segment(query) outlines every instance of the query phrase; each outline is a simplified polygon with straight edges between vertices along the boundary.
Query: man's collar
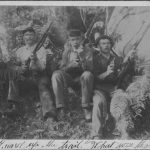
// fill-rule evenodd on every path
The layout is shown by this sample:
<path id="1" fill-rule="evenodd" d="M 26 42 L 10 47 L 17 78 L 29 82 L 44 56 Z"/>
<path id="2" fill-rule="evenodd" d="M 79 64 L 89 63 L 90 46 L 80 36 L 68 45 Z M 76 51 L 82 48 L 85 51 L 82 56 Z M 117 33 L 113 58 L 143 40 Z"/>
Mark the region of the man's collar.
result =
<path id="1" fill-rule="evenodd" d="M 101 55 L 107 59 L 110 59 L 111 55 L 110 53 L 108 54 L 101 53 L 103 54 Z"/>
<path id="2" fill-rule="evenodd" d="M 110 60 L 111 54 L 111 53 L 106 54 L 101 51 L 99 51 L 98 55 L 100 55 L 108 60 L 109 58 Z"/>
<path id="3" fill-rule="evenodd" d="M 111 53 L 111 52 L 107 55 L 102 52 L 99 48 L 95 47 L 94 46 L 95 54 L 103 57 L 107 59 L 111 59 L 113 57 L 115 56 Z"/>

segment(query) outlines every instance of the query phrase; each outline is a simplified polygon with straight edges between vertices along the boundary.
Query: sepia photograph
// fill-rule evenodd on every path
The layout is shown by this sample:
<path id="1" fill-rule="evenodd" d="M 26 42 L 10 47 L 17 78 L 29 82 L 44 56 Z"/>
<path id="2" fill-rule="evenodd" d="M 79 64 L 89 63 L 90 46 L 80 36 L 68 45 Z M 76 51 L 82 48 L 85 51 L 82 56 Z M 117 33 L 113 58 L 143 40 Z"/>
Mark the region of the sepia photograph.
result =
<path id="1" fill-rule="evenodd" d="M 105 139 L 110 140 L 130 140 L 149 139 L 150 135 L 150 6 L 115 6 L 115 3 L 111 6 L 98 5 L 92 6 L 87 5 L 82 6 L 78 5 L 63 6 L 43 5 L 24 5 L 24 2 L 20 5 L 13 5 L 0 5 L 0 139 L 48 139 L 61 140 L 66 139 L 77 140 L 101 140 Z"/>

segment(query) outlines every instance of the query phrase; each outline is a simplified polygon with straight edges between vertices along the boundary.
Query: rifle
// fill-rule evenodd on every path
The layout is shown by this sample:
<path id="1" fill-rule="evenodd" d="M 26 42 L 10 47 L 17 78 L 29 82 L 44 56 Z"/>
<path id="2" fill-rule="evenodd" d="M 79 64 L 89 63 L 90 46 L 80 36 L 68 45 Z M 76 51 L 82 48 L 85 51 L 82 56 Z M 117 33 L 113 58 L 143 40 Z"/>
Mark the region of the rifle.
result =
<path id="1" fill-rule="evenodd" d="M 63 48 L 60 48 L 56 47 L 56 46 L 51 40 L 50 38 L 50 44 L 53 52 L 57 55 L 57 54 L 61 54 L 63 52 Z"/>
<path id="2" fill-rule="evenodd" d="M 46 57 L 46 69 L 48 72 L 48 73 L 52 72 L 51 73 L 57 69 L 58 69 L 58 68 L 60 64 L 59 65 L 62 56 L 63 50 L 62 48 L 59 48 L 55 46 L 55 45 L 51 40 L 50 38 L 50 47 L 53 53 L 54 54 L 48 54 Z"/>
<path id="3" fill-rule="evenodd" d="M 46 37 L 47 39 L 48 33 L 51 29 L 53 24 L 53 21 L 51 21 L 48 27 L 44 33 L 40 40 L 36 46 L 33 51 L 33 55 L 35 55 L 39 49 L 43 46 L 43 42 L 44 44 Z M 30 57 L 29 59 L 28 59 L 25 61 L 25 65 L 29 66 L 29 65 L 31 61 Z"/>
<path id="4" fill-rule="evenodd" d="M 89 27 L 84 35 L 84 40 L 82 42 L 83 45 L 85 45 L 86 41 L 89 40 L 91 33 L 91 29 L 92 31 L 93 26 L 97 20 L 99 16 L 99 13 L 96 13 L 90 25 L 89 26 Z"/>
<path id="5" fill-rule="evenodd" d="M 96 21 L 96 22 L 99 16 L 99 12 L 95 14 L 94 18 L 93 19 L 88 29 L 87 30 L 84 37 L 85 37 L 84 40 L 82 41 L 83 45 L 85 45 L 86 41 L 89 40 L 91 34 L 91 31 Z M 115 57 L 119 58 L 119 57 L 112 48 L 111 51 L 115 55 Z M 107 32 L 106 33 L 107 34 Z M 107 28 L 107 27 L 106 27 Z M 106 29 L 107 30 L 107 29 Z"/>
<path id="6" fill-rule="evenodd" d="M 113 49 L 112 47 L 111 50 L 111 51 L 115 57 L 120 58 L 117 54 Z"/>
<path id="7" fill-rule="evenodd" d="M 0 80 L 9 80 L 7 79 L 11 80 L 22 79 L 26 74 L 27 73 L 23 71 L 20 63 L 19 65 L 16 61 L 17 60 L 11 60 L 7 62 L 6 63 L 2 61 L 1 63 L 0 61 Z M 53 22 L 51 22 L 49 26 L 46 30 L 39 42 L 36 46 L 34 50 L 33 49 L 33 54 L 37 54 L 36 53 L 42 46 L 48 34 L 48 33 L 52 26 Z M 25 65 L 29 66 L 31 60 L 30 58 L 25 61 Z"/>
<path id="8" fill-rule="evenodd" d="M 118 79 L 117 88 L 120 88 L 123 81 L 128 72 L 130 72 L 131 75 L 132 75 L 131 73 L 133 73 L 134 67 L 134 58 L 130 59 L 128 58 L 123 64 L 122 70 L 119 74 Z M 129 42 L 127 45 L 124 49 L 125 52 L 125 49 L 131 49 L 136 50 L 138 46 L 144 37 L 147 31 L 150 27 L 150 23 L 148 21 L 146 24 L 145 22 L 143 29 L 140 28 L 141 31 L 138 32 L 138 34 L 141 34 L 137 40 L 137 42 L 136 40 L 132 46 Z"/>
<path id="9" fill-rule="evenodd" d="M 131 61 L 130 59 L 124 64 L 123 65 L 122 70 L 120 72 L 118 76 L 118 81 L 116 87 L 116 89 L 123 88 L 122 85 L 122 83 L 127 74 L 130 73 L 130 75 L 133 75 L 134 73 L 134 60 L 132 59 Z"/>
<path id="10" fill-rule="evenodd" d="M 118 76 L 118 79 L 117 88 L 121 88 L 122 83 L 126 75 L 129 73 L 132 75 L 133 75 L 134 67 L 135 65 L 134 58 L 130 59 L 129 57 L 122 65 L 123 66 L 121 71 Z M 145 29 L 140 38 L 135 42 L 133 46 L 132 45 L 133 50 L 137 50 L 136 49 L 142 40 L 145 34 L 149 27 L 149 24 Z"/>

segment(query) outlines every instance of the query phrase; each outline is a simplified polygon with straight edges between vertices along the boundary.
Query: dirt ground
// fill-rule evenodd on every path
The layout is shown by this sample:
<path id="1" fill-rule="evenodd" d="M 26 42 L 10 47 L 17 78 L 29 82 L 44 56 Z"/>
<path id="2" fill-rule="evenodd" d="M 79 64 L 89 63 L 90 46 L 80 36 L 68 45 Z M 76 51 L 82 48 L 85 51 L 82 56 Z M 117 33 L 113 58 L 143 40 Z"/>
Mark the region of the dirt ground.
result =
<path id="1" fill-rule="evenodd" d="M 58 122 L 54 122 L 50 120 L 44 122 L 42 119 L 40 103 L 37 99 L 37 94 L 32 92 L 32 94 L 30 93 L 26 94 L 22 100 L 22 113 L 23 115 L 16 114 L 17 118 L 9 117 L 1 115 L 0 120 L 0 138 L 3 139 L 91 139 L 90 130 L 91 132 L 91 123 L 89 123 L 85 122 L 83 112 L 81 108 L 80 102 L 80 98 L 76 94 L 71 92 L 69 96 L 69 102 L 68 111 L 65 117 L 66 118 L 61 119 L 60 118 Z M 146 139 L 150 137 L 150 132 L 145 130 L 142 130 L 142 132 L 134 133 L 133 137 L 131 138 L 138 139 Z M 1 94 L 0 109 L 1 112 L 5 111 L 6 107 L 6 95 L 2 93 L 6 93 L 2 90 L 1 89 Z M 107 130 L 106 135 L 104 139 L 117 139 L 121 138 L 119 136 L 117 137 L 112 134 L 110 130 Z"/>

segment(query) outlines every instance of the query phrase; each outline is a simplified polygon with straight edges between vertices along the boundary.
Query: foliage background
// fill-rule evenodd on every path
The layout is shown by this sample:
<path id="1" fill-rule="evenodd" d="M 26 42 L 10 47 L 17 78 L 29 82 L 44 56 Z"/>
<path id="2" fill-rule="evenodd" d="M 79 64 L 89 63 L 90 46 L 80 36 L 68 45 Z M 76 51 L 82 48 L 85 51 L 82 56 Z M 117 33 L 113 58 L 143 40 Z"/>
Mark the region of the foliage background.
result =
<path id="1" fill-rule="evenodd" d="M 47 23 L 54 18 L 55 20 L 55 24 L 51 32 L 52 39 L 56 46 L 61 47 L 66 42 L 67 34 L 68 29 L 73 28 L 77 28 L 85 32 L 94 16 L 97 11 L 101 11 L 99 19 L 105 21 L 106 14 L 104 7 L 45 7 L 37 6 L 39 7 L 27 6 L 10 6 L 4 7 L 0 6 L 0 41 L 8 50 L 10 54 L 16 46 L 16 40 L 15 38 L 17 33 L 15 29 L 19 26 L 33 24 L 34 27 L 37 33 L 37 40 L 39 39 L 43 32 L 46 28 Z M 24 117 L 18 116 L 18 119 L 11 119 L 3 117 L 1 113 L 0 122 L 0 138 L 14 138 L 37 139 L 42 139 L 46 138 L 61 139 L 67 138 L 76 139 L 90 139 L 90 134 L 91 124 L 84 121 L 84 116 L 82 111 L 80 102 L 81 102 L 79 95 L 74 92 L 70 90 L 69 101 L 69 110 L 66 118 L 57 122 L 53 122 L 49 121 L 44 123 L 41 116 L 41 109 L 37 94 L 32 91 L 28 91 L 26 95 L 23 95 L 22 111 L 25 114 Z M 6 95 L 7 95 L 6 91 L 7 87 L 1 83 L 0 86 L 1 97 L 0 98 L 0 112 L 5 111 Z M 141 133 L 136 133 L 134 138 L 141 138 L 150 136 L 149 132 L 145 131 Z M 109 7 L 108 11 L 109 15 L 108 20 L 109 20 L 114 7 Z M 108 132 L 105 138 L 110 139 L 114 137 Z M 117 40 L 118 36 L 119 35 L 115 35 Z"/>
<path id="2" fill-rule="evenodd" d="M 1 97 L 0 98 L 0 138 L 17 138 L 40 139 L 48 138 L 61 139 L 65 138 L 78 139 L 86 139 L 90 138 L 90 133 L 91 123 L 87 124 L 84 120 L 84 116 L 82 110 L 80 106 L 80 98 L 77 94 L 70 90 L 69 101 L 69 110 L 66 118 L 57 122 L 50 122 L 52 121 L 43 122 L 41 113 L 41 109 L 39 100 L 36 92 L 33 91 L 31 92 L 28 87 L 22 95 L 22 103 L 21 105 L 23 117 L 16 114 L 19 119 L 11 118 L 11 119 L 4 116 L 3 117 L 3 113 L 6 109 L 6 102 L 7 92 L 8 86 L 2 82 L 0 88 Z M 11 54 L 13 49 L 17 46 L 15 37 L 22 26 L 32 24 L 36 31 L 38 40 L 45 30 L 47 26 L 47 23 L 53 19 L 55 19 L 54 25 L 50 33 L 53 41 L 57 47 L 62 47 L 66 41 L 67 35 L 67 31 L 72 28 L 76 28 L 81 30 L 85 32 L 89 25 L 98 7 L 89 8 L 83 7 L 45 7 L 37 6 L 39 7 L 27 6 L 8 6 L 2 7 L 1 5 L 0 10 L 0 40 L 9 52 Z M 81 18 L 81 11 L 83 11 L 84 18 Z M 99 9 L 103 11 L 103 8 L 100 7 Z M 84 23 L 82 19 L 84 19 Z"/>
<path id="3" fill-rule="evenodd" d="M 1 31 L 3 33 L 7 34 L 6 39 L 10 42 L 6 42 L 10 50 L 11 49 L 15 47 L 15 40 L 14 35 L 16 34 L 15 29 L 15 28 L 19 26 L 33 24 L 36 30 L 38 37 L 42 34 L 45 29 L 46 25 L 51 19 L 55 19 L 55 24 L 53 28 L 51 33 L 53 41 L 59 46 L 61 46 L 65 43 L 68 29 L 75 28 L 79 29 L 84 32 L 86 32 L 86 30 L 91 22 L 97 10 L 101 12 L 100 19 L 104 19 L 105 16 L 103 7 L 62 7 L 64 6 L 58 7 L 43 7 L 39 6 L 35 7 L 31 6 L 12 6 L 2 7 L 1 5 L 0 12 L 0 20 L 1 24 L 0 25 L 2 28 L 3 32 Z M 83 18 L 81 18 L 81 17 L 81 12 L 82 10 Z M 3 37 L 2 33 L 1 35 L 0 33 L 0 37 Z"/>

